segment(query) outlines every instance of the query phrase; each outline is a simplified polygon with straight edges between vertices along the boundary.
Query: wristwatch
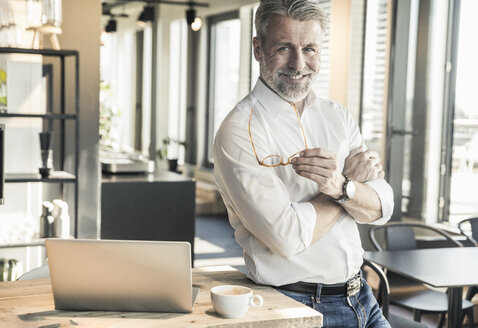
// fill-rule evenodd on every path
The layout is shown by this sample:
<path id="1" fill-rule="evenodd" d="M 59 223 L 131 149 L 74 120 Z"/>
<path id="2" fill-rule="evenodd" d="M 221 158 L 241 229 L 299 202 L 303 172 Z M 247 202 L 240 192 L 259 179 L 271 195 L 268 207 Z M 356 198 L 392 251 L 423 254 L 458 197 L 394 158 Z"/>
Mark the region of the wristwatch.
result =
<path id="1" fill-rule="evenodd" d="M 345 175 L 344 176 L 345 180 L 342 186 L 342 194 L 338 199 L 334 199 L 339 203 L 343 203 L 351 199 L 355 196 L 356 187 L 354 182 L 349 178 Z"/>

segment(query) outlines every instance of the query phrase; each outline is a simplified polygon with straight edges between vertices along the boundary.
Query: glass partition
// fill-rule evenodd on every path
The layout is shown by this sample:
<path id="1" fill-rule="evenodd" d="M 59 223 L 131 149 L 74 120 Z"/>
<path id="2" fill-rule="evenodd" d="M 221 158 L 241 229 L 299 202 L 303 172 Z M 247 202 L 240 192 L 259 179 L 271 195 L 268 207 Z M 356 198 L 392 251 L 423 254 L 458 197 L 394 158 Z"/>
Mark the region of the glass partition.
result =
<path id="1" fill-rule="evenodd" d="M 474 0 L 461 0 L 458 42 L 455 101 L 453 128 L 453 147 L 451 177 L 450 204 L 449 220 L 452 224 L 470 216 L 478 214 L 478 200 L 476 190 L 478 183 L 478 107 L 476 103 L 476 87 L 475 80 L 478 75 L 478 66 L 476 62 L 476 31 L 478 31 L 478 22 L 474 14 L 478 11 L 478 2 Z"/>

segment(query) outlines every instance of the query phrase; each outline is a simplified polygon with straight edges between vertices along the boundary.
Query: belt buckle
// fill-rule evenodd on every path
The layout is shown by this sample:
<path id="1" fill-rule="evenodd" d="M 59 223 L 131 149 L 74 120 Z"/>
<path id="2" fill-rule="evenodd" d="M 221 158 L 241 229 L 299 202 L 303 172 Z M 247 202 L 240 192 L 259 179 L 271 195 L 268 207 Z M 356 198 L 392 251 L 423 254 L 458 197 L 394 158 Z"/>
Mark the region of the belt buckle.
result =
<path id="1" fill-rule="evenodd" d="M 347 281 L 347 297 L 353 296 L 359 292 L 361 286 L 361 282 L 360 275 L 357 275 Z"/>

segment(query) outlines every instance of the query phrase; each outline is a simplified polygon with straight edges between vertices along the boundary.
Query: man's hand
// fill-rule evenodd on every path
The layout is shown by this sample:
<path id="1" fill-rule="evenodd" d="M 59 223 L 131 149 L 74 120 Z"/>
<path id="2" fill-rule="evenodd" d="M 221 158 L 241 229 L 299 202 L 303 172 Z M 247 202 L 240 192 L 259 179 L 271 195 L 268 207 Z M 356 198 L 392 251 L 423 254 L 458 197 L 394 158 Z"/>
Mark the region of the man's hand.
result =
<path id="1" fill-rule="evenodd" d="M 362 151 L 362 147 L 359 147 L 352 150 L 349 155 L 345 160 L 343 174 L 354 180 L 362 183 L 371 180 L 379 178 L 383 178 L 385 175 L 377 153 L 371 150 Z"/>
<path id="2" fill-rule="evenodd" d="M 339 198 L 342 194 L 342 186 L 345 180 L 345 179 L 341 172 L 339 171 L 337 159 L 335 153 L 325 149 L 317 148 L 312 149 L 306 149 L 301 152 L 299 157 L 295 157 L 292 161 L 293 167 L 297 174 L 301 176 L 309 179 L 317 183 L 321 192 L 334 198 Z"/>

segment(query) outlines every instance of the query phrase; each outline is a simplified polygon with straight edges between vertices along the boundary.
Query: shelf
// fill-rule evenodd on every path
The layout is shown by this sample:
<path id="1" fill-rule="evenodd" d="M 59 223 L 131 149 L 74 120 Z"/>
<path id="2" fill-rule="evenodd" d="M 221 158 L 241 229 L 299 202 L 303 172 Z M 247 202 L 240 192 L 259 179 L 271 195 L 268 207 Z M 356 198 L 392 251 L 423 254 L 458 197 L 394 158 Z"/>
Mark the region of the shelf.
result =
<path id="1" fill-rule="evenodd" d="M 76 119 L 76 114 L 31 114 L 11 113 L 0 113 L 0 117 L 11 118 L 33 118 L 52 119 Z"/>
<path id="2" fill-rule="evenodd" d="M 46 56 L 58 56 L 62 57 L 69 56 L 74 56 L 78 55 L 78 51 L 72 50 L 64 50 L 42 49 L 36 49 L 16 48 L 4 47 L 0 47 L 0 53 L 9 53 L 30 54 L 34 54 Z"/>
<path id="3" fill-rule="evenodd" d="M 79 99 L 80 92 L 79 87 L 79 52 L 74 50 L 34 49 L 7 47 L 0 47 L 0 54 L 18 54 L 43 56 L 42 62 L 45 63 L 45 57 L 52 59 L 52 65 L 59 69 L 53 77 L 53 66 L 46 74 L 50 74 L 48 83 L 52 82 L 45 94 L 48 100 L 47 104 L 51 105 L 51 109 L 42 113 L 10 113 L 6 112 L 0 113 L 0 117 L 4 122 L 9 118 L 24 118 L 43 119 L 43 124 L 48 123 L 48 128 L 54 131 L 59 140 L 54 149 L 58 148 L 59 162 L 58 169 L 63 169 L 66 159 L 73 151 L 73 161 L 71 170 L 73 174 L 63 171 L 53 171 L 49 177 L 42 177 L 36 169 L 32 169 L 32 173 L 5 173 L 4 178 L 5 183 L 57 183 L 60 187 L 57 192 L 74 199 L 73 220 L 74 236 L 78 236 L 78 212 L 79 204 L 78 199 L 79 187 L 78 183 L 79 161 L 79 114 L 80 110 Z M 34 241 L 14 244 L 5 247 L 23 247 L 43 245 L 43 242 Z M 74 132 L 67 129 L 66 119 L 74 122 Z M 66 107 L 67 97 L 73 97 L 71 106 Z M 70 146 L 70 140 L 74 142 L 74 149 L 67 149 L 67 145 Z M 69 184 L 68 188 L 64 188 L 63 184 Z M 74 190 L 73 194 L 69 195 L 72 188 Z M 53 83 L 54 78 L 59 81 Z M 59 100 L 58 105 L 54 100 Z M 0 248 L 5 246 L 0 243 Z M 6 109 L 2 107 L 0 111 Z"/>
<path id="4" fill-rule="evenodd" d="M 34 173 L 17 173 L 11 174 L 5 173 L 5 183 L 15 183 L 38 182 L 53 183 L 72 182 L 76 182 L 76 178 L 74 175 L 64 171 L 53 171 L 48 178 L 42 178 L 40 174 Z"/>
<path id="5" fill-rule="evenodd" d="M 23 242 L 19 241 L 15 242 L 4 243 L 0 243 L 0 248 L 6 248 L 25 247 L 40 246 L 44 246 L 45 244 L 45 239 L 36 239 L 32 240 Z"/>

